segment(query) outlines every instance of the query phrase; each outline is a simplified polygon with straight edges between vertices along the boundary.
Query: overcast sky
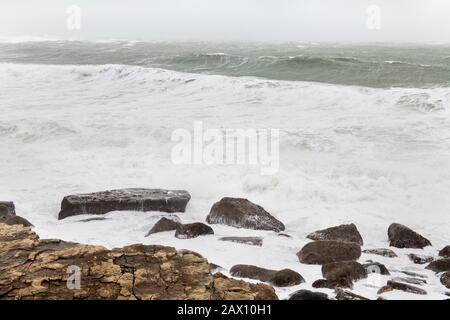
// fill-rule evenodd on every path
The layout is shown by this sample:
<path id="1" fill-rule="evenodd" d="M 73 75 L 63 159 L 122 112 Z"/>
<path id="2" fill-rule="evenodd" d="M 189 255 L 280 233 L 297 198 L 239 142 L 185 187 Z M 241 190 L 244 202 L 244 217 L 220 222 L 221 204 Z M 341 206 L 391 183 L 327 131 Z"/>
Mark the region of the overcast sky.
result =
<path id="1" fill-rule="evenodd" d="M 0 0 L 0 38 L 49 38 L 91 40 L 107 40 L 111 39 L 165 41 L 194 41 L 203 40 L 226 41 L 271 41 L 330 42 L 429 42 L 450 43 L 450 0 L 254 0 L 38 0 Z M 72 15 L 66 12 L 70 5 L 75 5 L 81 9 L 80 24 L 81 29 L 70 30 L 67 25 L 68 18 L 72 18 L 71 23 L 72 28 L 76 25 Z"/>

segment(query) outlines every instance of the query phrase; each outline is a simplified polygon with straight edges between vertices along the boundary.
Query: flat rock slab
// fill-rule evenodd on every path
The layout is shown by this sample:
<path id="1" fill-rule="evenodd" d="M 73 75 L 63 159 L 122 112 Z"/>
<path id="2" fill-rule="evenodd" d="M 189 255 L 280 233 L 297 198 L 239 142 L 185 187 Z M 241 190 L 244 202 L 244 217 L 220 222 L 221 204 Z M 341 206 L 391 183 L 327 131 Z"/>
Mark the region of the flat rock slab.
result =
<path id="1" fill-rule="evenodd" d="M 347 224 L 316 231 L 307 235 L 307 238 L 313 240 L 329 240 L 340 241 L 353 242 L 363 246 L 363 240 L 355 224 Z"/>
<path id="2" fill-rule="evenodd" d="M 278 287 L 286 287 L 290 286 L 299 285 L 305 281 L 302 276 L 298 273 L 290 269 L 284 269 L 279 271 L 262 268 L 256 266 L 248 265 L 234 265 L 230 270 L 230 274 L 237 277 L 247 278 L 261 281 L 266 282 Z"/>
<path id="3" fill-rule="evenodd" d="M 399 282 L 392 281 L 388 281 L 387 285 L 379 289 L 378 294 L 380 294 L 394 290 L 398 290 L 403 291 L 409 293 L 422 295 L 426 295 L 427 293 L 426 291 L 420 288 L 414 286 Z"/>
<path id="4" fill-rule="evenodd" d="M 244 228 L 258 230 L 265 230 L 278 232 L 286 230 L 284 224 L 275 218 L 262 207 L 253 203 L 246 199 L 225 197 L 213 205 L 207 218 L 207 222 L 210 224 L 222 224 L 238 228 Z"/>
<path id="5" fill-rule="evenodd" d="M 84 214 L 95 214 L 99 215 L 114 211 L 159 211 L 171 213 L 176 212 L 184 212 L 187 204 L 191 197 L 187 191 L 181 190 L 148 189 L 136 188 L 131 188 L 129 189 L 123 189 L 76 195 L 71 195 L 64 198 L 61 205 L 61 210 L 59 214 L 59 219 L 63 219 L 72 216 Z"/>
<path id="6" fill-rule="evenodd" d="M 334 241 L 315 241 L 307 244 L 296 254 L 300 262 L 306 264 L 317 264 L 321 265 L 334 262 L 345 261 L 353 261 L 358 259 L 361 255 L 361 249 L 359 245 L 355 243 L 348 242 Z"/>
<path id="7" fill-rule="evenodd" d="M 397 255 L 394 251 L 390 249 L 381 248 L 377 248 L 375 249 L 367 249 L 362 251 L 363 253 L 375 255 L 379 255 L 385 257 L 393 258 L 397 257 Z"/>
<path id="8" fill-rule="evenodd" d="M 263 239 L 259 237 L 223 237 L 218 240 L 225 241 L 226 241 L 244 244 L 258 246 L 262 246 L 263 242 Z"/>
<path id="9" fill-rule="evenodd" d="M 431 242 L 416 232 L 405 226 L 397 223 L 394 223 L 389 226 L 388 231 L 388 235 L 390 242 L 390 246 L 401 248 L 417 248 L 421 249 L 427 246 L 431 246 Z"/>

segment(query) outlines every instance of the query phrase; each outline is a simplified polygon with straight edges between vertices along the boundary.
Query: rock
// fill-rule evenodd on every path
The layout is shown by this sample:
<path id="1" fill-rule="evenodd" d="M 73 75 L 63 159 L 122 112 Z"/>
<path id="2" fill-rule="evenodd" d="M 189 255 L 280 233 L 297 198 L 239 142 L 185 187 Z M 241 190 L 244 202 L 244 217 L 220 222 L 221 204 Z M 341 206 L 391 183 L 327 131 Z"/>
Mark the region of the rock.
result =
<path id="1" fill-rule="evenodd" d="M 213 229 L 209 226 L 205 224 L 201 223 L 197 223 L 185 224 L 178 227 L 175 233 L 175 237 L 181 239 L 186 239 L 195 238 L 199 236 L 205 235 L 209 235 L 214 234 L 214 233 Z"/>
<path id="2" fill-rule="evenodd" d="M 417 294 L 422 295 L 426 295 L 427 293 L 426 291 L 420 288 L 414 286 L 399 282 L 392 281 L 388 281 L 386 286 L 383 287 L 379 289 L 378 294 L 381 294 L 389 291 L 396 290 L 400 290 L 409 293 Z"/>
<path id="3" fill-rule="evenodd" d="M 423 279 L 418 278 L 406 277 L 396 277 L 391 279 L 393 280 L 391 281 L 400 282 L 404 282 L 410 284 L 418 285 L 422 285 L 427 284 L 427 281 Z"/>
<path id="4" fill-rule="evenodd" d="M 434 259 L 433 257 L 420 255 L 414 254 L 408 254 L 409 259 L 416 264 L 424 264 L 432 262 Z"/>
<path id="5" fill-rule="evenodd" d="M 428 278 L 427 277 L 427 276 L 413 272 L 402 270 L 400 271 L 398 271 L 404 274 L 412 277 L 416 277 L 424 279 Z"/>
<path id="6" fill-rule="evenodd" d="M 439 256 L 443 257 L 450 258 L 450 245 L 443 248 L 443 249 L 439 251 Z"/>
<path id="7" fill-rule="evenodd" d="M 102 217 L 97 217 L 95 218 L 91 218 L 79 220 L 79 222 L 85 222 L 100 221 L 109 220 L 108 218 Z"/>
<path id="8" fill-rule="evenodd" d="M 248 265 L 234 265 L 230 270 L 230 274 L 233 276 L 252 279 L 270 283 L 271 284 L 278 287 L 285 287 L 297 285 L 303 283 L 304 281 L 303 277 L 298 273 L 292 270 L 288 269 L 284 269 L 279 271 L 262 268 L 256 266 Z"/>
<path id="9" fill-rule="evenodd" d="M 441 276 L 440 280 L 443 285 L 447 288 L 450 289 L 450 272 L 446 272 Z"/>
<path id="10" fill-rule="evenodd" d="M 343 290 L 339 288 L 337 288 L 336 290 L 335 288 L 336 299 L 339 300 L 371 300 L 369 299 L 364 297 L 353 293 L 348 291 Z"/>
<path id="11" fill-rule="evenodd" d="M 390 225 L 388 231 L 388 235 L 390 242 L 390 246 L 401 248 L 419 248 L 421 249 L 427 246 L 431 246 L 430 241 L 414 231 L 407 227 L 398 223 L 394 223 Z"/>
<path id="12" fill-rule="evenodd" d="M 322 230 L 316 231 L 308 235 L 307 238 L 313 240 L 329 240 L 349 242 L 353 242 L 363 246 L 363 240 L 355 224 L 348 224 L 329 228 Z"/>
<path id="13" fill-rule="evenodd" d="M 288 234 L 284 233 L 278 233 L 278 236 L 282 237 L 291 238 L 293 237 Z"/>
<path id="14" fill-rule="evenodd" d="M 222 267 L 218 265 L 213 263 L 209 263 L 210 270 L 213 274 L 214 273 L 222 271 L 224 271 L 226 270 Z"/>
<path id="15" fill-rule="evenodd" d="M 177 230 L 178 228 L 182 226 L 182 225 L 179 221 L 175 221 L 175 220 L 163 217 L 152 227 L 146 235 L 145 237 L 147 237 L 152 234 L 161 232 Z"/>
<path id="16" fill-rule="evenodd" d="M 327 294 L 319 292 L 314 292 L 307 290 L 299 290 L 295 292 L 290 296 L 289 300 L 329 300 Z"/>
<path id="17" fill-rule="evenodd" d="M 5 220 L 11 216 L 15 216 L 16 215 L 15 210 L 15 206 L 13 202 L 1 201 L 0 202 L 0 222 L 3 220 Z"/>
<path id="18" fill-rule="evenodd" d="M 353 284 L 351 280 L 349 278 L 343 277 L 345 278 L 341 278 L 334 280 L 320 279 L 313 282 L 312 287 L 315 288 L 326 288 L 330 289 L 343 288 L 353 288 Z"/>
<path id="19" fill-rule="evenodd" d="M 325 264 L 333 262 L 356 260 L 361 256 L 361 250 L 360 246 L 354 243 L 334 241 L 316 241 L 306 244 L 297 254 L 298 258 L 301 263 L 310 264 Z"/>
<path id="20" fill-rule="evenodd" d="M 322 266 L 322 274 L 325 279 L 330 280 L 337 280 L 341 278 L 346 278 L 352 280 L 359 280 L 367 277 L 366 270 L 362 265 L 357 262 L 353 261 L 343 261 L 341 262 L 335 262 L 326 264 Z"/>
<path id="21" fill-rule="evenodd" d="M 377 273 L 383 275 L 390 275 L 390 273 L 386 266 L 380 263 L 376 262 L 368 261 L 370 262 L 364 263 L 363 266 L 368 274 Z"/>
<path id="22" fill-rule="evenodd" d="M 445 272 L 450 271 L 450 258 L 445 258 L 443 259 L 439 259 L 434 261 L 429 264 L 427 264 L 429 265 L 425 268 L 431 270 L 437 273 L 441 272 Z"/>
<path id="23" fill-rule="evenodd" d="M 218 239 L 222 241 L 227 241 L 245 244 L 257 246 L 262 246 L 263 242 L 263 239 L 259 237 L 225 237 Z"/>
<path id="24" fill-rule="evenodd" d="M 63 219 L 72 216 L 84 214 L 95 214 L 99 215 L 114 211 L 159 211 L 172 213 L 175 212 L 184 212 L 187 204 L 190 199 L 190 195 L 187 191 L 179 190 L 145 189 L 137 188 L 124 189 L 107 191 L 94 193 L 66 196 L 63 200 L 61 206 L 61 210 L 59 214 L 59 219 Z"/>
<path id="25" fill-rule="evenodd" d="M 246 199 L 225 197 L 213 205 L 207 218 L 207 222 L 210 224 L 223 224 L 239 228 L 243 228 L 259 230 L 266 230 L 278 232 L 285 230 L 284 224 L 271 215 L 262 207 L 253 203 Z"/>
<path id="26" fill-rule="evenodd" d="M 397 257 L 397 254 L 393 251 L 390 249 L 386 249 L 380 248 L 378 249 L 367 249 L 362 251 L 363 253 L 370 254 L 379 255 L 385 257 L 393 258 Z"/>
<path id="27" fill-rule="evenodd" d="M 0 299 L 13 300 L 17 299 L 50 300 L 70 300 L 74 299 L 93 300 L 103 299 L 112 300 L 155 300 L 160 299 L 169 300 L 251 299 L 277 299 L 274 289 L 265 283 L 256 285 L 218 275 L 211 275 L 208 261 L 196 253 L 185 251 L 178 251 L 174 248 L 154 245 L 148 246 L 140 244 L 109 250 L 101 246 L 85 245 L 55 240 L 41 240 L 31 229 L 18 225 L 10 226 L 0 223 Z M 79 288 L 71 280 L 75 275 L 74 271 L 79 271 L 81 284 Z"/>
<path id="28" fill-rule="evenodd" d="M 21 225 L 27 227 L 33 227 L 33 224 L 32 224 L 26 219 L 22 217 L 18 216 L 12 216 L 4 221 L 5 224 L 10 225 Z"/>

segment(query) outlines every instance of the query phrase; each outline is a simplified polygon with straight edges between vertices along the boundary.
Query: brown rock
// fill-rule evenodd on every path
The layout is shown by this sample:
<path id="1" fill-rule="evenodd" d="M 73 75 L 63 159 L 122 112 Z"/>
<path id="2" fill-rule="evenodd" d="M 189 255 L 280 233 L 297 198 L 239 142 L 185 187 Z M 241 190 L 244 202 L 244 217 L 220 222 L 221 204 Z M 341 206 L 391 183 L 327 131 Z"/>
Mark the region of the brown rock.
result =
<path id="1" fill-rule="evenodd" d="M 326 280 L 337 280 L 343 278 L 347 278 L 351 280 L 359 280 L 367 277 L 366 270 L 362 265 L 357 262 L 353 261 L 344 261 L 340 262 L 335 262 L 326 264 L 322 266 L 322 274 Z"/>
<path id="2" fill-rule="evenodd" d="M 186 300 L 213 299 L 277 299 L 273 288 L 265 284 L 255 285 L 221 276 L 213 276 L 210 271 L 208 261 L 199 255 L 189 251 L 178 251 L 171 247 L 136 245 L 110 250 L 100 246 L 84 245 L 56 240 L 40 240 L 31 229 L 18 225 L 11 226 L 0 223 L 0 299 L 32 299 L 36 300 L 87 299 L 129 300 L 166 299 Z M 80 272 L 80 287 L 69 287 L 77 284 L 71 280 L 76 270 Z"/>
<path id="3" fill-rule="evenodd" d="M 426 295 L 427 293 L 426 291 L 420 288 L 414 286 L 399 282 L 392 281 L 388 281 L 387 285 L 379 289 L 378 294 L 381 294 L 389 291 L 396 290 L 404 291 L 404 292 L 422 295 Z"/>
<path id="4" fill-rule="evenodd" d="M 307 290 L 299 290 L 295 292 L 290 296 L 289 300 L 329 300 L 327 294 L 319 292 L 314 292 Z"/>
<path id="5" fill-rule="evenodd" d="M 419 278 L 407 277 L 396 277 L 391 279 L 393 280 L 391 281 L 398 282 L 402 282 L 415 285 L 422 285 L 427 284 L 427 281 L 423 279 Z"/>
<path id="6" fill-rule="evenodd" d="M 390 273 L 388 269 L 383 264 L 376 262 L 370 261 L 362 265 L 363 266 L 368 274 L 375 273 L 377 273 L 383 275 L 390 275 Z"/>
<path id="7" fill-rule="evenodd" d="M 368 249 L 361 251 L 364 253 L 368 254 L 379 255 L 385 257 L 393 258 L 397 257 L 397 254 L 393 251 L 390 249 L 378 248 L 380 249 Z"/>
<path id="8" fill-rule="evenodd" d="M 363 246 L 363 240 L 355 224 L 348 224 L 329 228 L 322 230 L 316 231 L 308 235 L 307 238 L 314 240 L 329 240 L 349 242 L 353 242 Z"/>
<path id="9" fill-rule="evenodd" d="M 262 268 L 256 266 L 248 265 L 234 265 L 230 270 L 230 274 L 237 277 L 247 278 L 261 281 L 266 282 L 278 287 L 285 287 L 297 285 L 303 283 L 304 281 L 303 277 L 298 273 L 290 269 L 284 269 L 279 271 Z"/>
<path id="10" fill-rule="evenodd" d="M 10 217 L 16 215 L 15 210 L 15 206 L 13 202 L 4 201 L 0 201 L 0 222 L 2 222 L 2 220 L 5 220 Z"/>
<path id="11" fill-rule="evenodd" d="M 266 230 L 278 232 L 283 231 L 285 228 L 284 224 L 271 215 L 262 207 L 253 203 L 246 199 L 225 197 L 213 205 L 207 218 L 207 222 L 210 224 L 223 224 L 239 228 L 243 228 L 259 230 Z"/>
<path id="12" fill-rule="evenodd" d="M 400 224 L 394 223 L 390 225 L 388 231 L 388 235 L 390 242 L 390 246 L 401 248 L 419 248 L 421 249 L 427 246 L 431 246 L 430 241 L 414 231 L 407 227 Z"/>
<path id="13" fill-rule="evenodd" d="M 339 300 L 371 300 L 369 299 L 364 297 L 353 293 L 348 291 L 343 290 L 339 288 L 337 288 L 336 290 L 335 288 L 336 299 Z"/>
<path id="14" fill-rule="evenodd" d="M 450 245 L 443 248 L 443 249 L 439 251 L 439 256 L 443 257 L 450 258 Z"/>
<path id="15" fill-rule="evenodd" d="M 63 200 L 61 206 L 61 210 L 59 214 L 59 219 L 63 219 L 71 216 L 83 214 L 95 214 L 99 215 L 114 211 L 160 211 L 172 213 L 175 212 L 184 212 L 187 204 L 190 199 L 190 194 L 186 191 L 180 190 L 145 189 L 137 188 L 124 189 L 107 191 L 94 193 L 66 196 Z"/>
<path id="16" fill-rule="evenodd" d="M 433 257 L 420 255 L 414 254 L 408 254 L 409 259 L 414 263 L 417 264 L 424 264 L 432 262 L 434 259 Z"/>
<path id="17" fill-rule="evenodd" d="M 446 272 L 441 276 L 440 280 L 443 285 L 447 288 L 450 289 L 450 272 Z"/>
<path id="18" fill-rule="evenodd" d="M 440 272 L 445 272 L 450 271 L 450 258 L 445 258 L 443 259 L 439 259 L 434 261 L 429 264 L 427 264 L 429 265 L 425 268 L 431 270 L 437 273 Z"/>
<path id="19" fill-rule="evenodd" d="M 224 237 L 219 239 L 219 240 L 224 241 L 226 241 L 238 243 L 251 245 L 258 246 L 262 246 L 263 242 L 263 239 L 259 237 Z"/>
<path id="20" fill-rule="evenodd" d="M 312 287 L 315 288 L 326 288 L 330 289 L 343 288 L 353 288 L 353 284 L 351 280 L 347 277 L 343 277 L 335 280 L 320 279 L 313 282 Z"/>
<path id="21" fill-rule="evenodd" d="M 189 224 L 185 224 L 178 227 L 175 233 L 175 237 L 181 239 L 189 239 L 204 235 L 209 235 L 214 234 L 214 232 L 212 228 L 205 224 L 201 223 L 193 223 Z"/>
<path id="22" fill-rule="evenodd" d="M 150 236 L 151 234 L 168 231 L 172 231 L 177 229 L 183 225 L 178 221 L 173 220 L 175 219 L 171 219 L 164 217 L 157 222 L 156 223 L 146 235 L 146 237 Z"/>
<path id="23" fill-rule="evenodd" d="M 334 241 L 317 241 L 306 244 L 297 254 L 298 258 L 301 263 L 310 264 L 325 264 L 334 262 L 345 261 L 357 260 L 361 254 L 361 250 L 360 246 L 354 243 Z"/>
<path id="24" fill-rule="evenodd" d="M 4 221 L 5 224 L 10 225 L 21 225 L 27 227 L 33 227 L 33 224 L 32 224 L 26 219 L 22 217 L 18 216 L 11 216 Z"/>

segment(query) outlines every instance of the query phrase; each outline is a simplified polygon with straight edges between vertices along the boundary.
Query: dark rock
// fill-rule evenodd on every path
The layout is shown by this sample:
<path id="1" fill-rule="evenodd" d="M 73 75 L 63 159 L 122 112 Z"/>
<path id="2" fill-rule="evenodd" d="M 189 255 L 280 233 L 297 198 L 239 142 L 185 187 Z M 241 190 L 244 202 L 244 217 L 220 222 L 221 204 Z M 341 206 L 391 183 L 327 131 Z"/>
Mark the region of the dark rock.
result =
<path id="1" fill-rule="evenodd" d="M 289 300 L 329 300 L 327 294 L 319 292 L 314 292 L 307 290 L 299 290 L 295 292 L 290 296 Z"/>
<path id="2" fill-rule="evenodd" d="M 0 224 L 0 297 L 4 300 L 72 300 L 76 299 L 89 300 L 211 300 L 272 300 L 277 299 L 274 289 L 266 284 L 252 284 L 242 281 L 228 278 L 220 274 L 211 275 L 208 261 L 197 254 L 182 252 L 170 247 L 158 246 L 148 246 L 140 244 L 109 250 L 100 246 L 84 245 L 56 240 L 42 240 L 29 228 L 17 225 L 11 226 Z M 70 266 L 76 266 L 81 273 L 81 288 L 71 288 L 66 284 L 76 284 L 68 281 L 68 271 Z"/>
<path id="3" fill-rule="evenodd" d="M 367 277 L 366 270 L 362 265 L 357 262 L 353 261 L 343 261 L 341 262 L 335 262 L 326 264 L 322 266 L 322 274 L 325 279 L 330 280 L 337 280 L 341 278 L 347 278 L 351 280 L 359 280 Z"/>
<path id="4" fill-rule="evenodd" d="M 427 269 L 431 270 L 437 273 L 441 272 L 445 272 L 450 271 L 450 258 L 446 258 L 442 259 L 436 260 L 430 263 L 426 268 Z"/>
<path id="5" fill-rule="evenodd" d="M 10 225 L 21 225 L 25 227 L 33 227 L 33 224 L 32 224 L 26 219 L 22 217 L 18 216 L 13 216 L 5 220 L 4 222 L 5 224 Z"/>
<path id="6" fill-rule="evenodd" d="M 182 225 L 179 221 L 175 221 L 175 220 L 163 217 L 154 225 L 146 235 L 146 237 L 152 234 L 161 232 L 177 230 L 178 228 L 182 226 Z"/>
<path id="7" fill-rule="evenodd" d="M 396 290 L 404 291 L 404 292 L 422 295 L 426 295 L 427 293 L 426 291 L 420 288 L 414 286 L 399 282 L 392 281 L 388 281 L 386 286 L 383 287 L 379 289 L 378 294 L 381 294 L 389 291 Z"/>
<path id="8" fill-rule="evenodd" d="M 363 266 L 368 274 L 377 273 L 383 275 L 390 275 L 390 273 L 386 266 L 380 263 L 371 261 L 364 264 L 363 265 Z"/>
<path id="9" fill-rule="evenodd" d="M 443 274 L 440 279 L 441 283 L 447 288 L 450 289 L 450 272 L 447 272 Z"/>
<path id="10" fill-rule="evenodd" d="M 407 271 L 401 270 L 403 271 L 398 271 L 404 274 L 412 277 L 416 277 L 424 279 L 428 278 L 427 277 L 427 276 L 413 272 Z"/>
<path id="11" fill-rule="evenodd" d="M 219 240 L 224 241 L 234 242 L 239 243 L 257 246 L 262 246 L 263 243 L 263 239 L 259 237 L 224 237 L 219 239 Z"/>
<path id="12" fill-rule="evenodd" d="M 239 228 L 243 228 L 259 230 L 268 230 L 278 232 L 283 231 L 285 228 L 284 224 L 271 215 L 262 207 L 253 203 L 246 199 L 225 197 L 213 205 L 207 218 L 207 222 L 210 224 L 223 224 Z"/>
<path id="13" fill-rule="evenodd" d="M 431 246 L 430 241 L 414 231 L 407 227 L 398 223 L 394 223 L 390 225 L 388 231 L 388 235 L 390 242 L 390 246 L 401 248 L 419 248 L 421 249 L 427 246 Z"/>
<path id="14" fill-rule="evenodd" d="M 278 236 L 282 237 L 291 238 L 293 237 L 288 234 L 284 233 L 278 233 Z"/>
<path id="15" fill-rule="evenodd" d="M 199 236 L 206 235 L 210 235 L 214 234 L 214 233 L 213 229 L 209 226 L 205 224 L 201 223 L 197 222 L 199 223 L 184 224 L 177 228 L 175 233 L 175 237 L 181 239 L 186 239 L 195 238 Z"/>
<path id="16" fill-rule="evenodd" d="M 433 257 L 420 255 L 414 254 L 408 254 L 409 259 L 416 264 L 424 264 L 432 262 L 434 259 Z"/>
<path id="17" fill-rule="evenodd" d="M 393 280 L 391 281 L 400 282 L 404 282 L 409 284 L 418 285 L 422 285 L 427 284 L 427 281 L 423 279 L 419 278 L 406 277 L 396 277 L 391 279 Z"/>
<path id="18" fill-rule="evenodd" d="M 355 224 L 348 224 L 329 228 L 322 230 L 316 231 L 308 235 L 307 238 L 314 240 L 329 240 L 349 242 L 353 242 L 363 246 L 363 240 Z"/>
<path id="19" fill-rule="evenodd" d="M 364 253 L 368 254 L 379 255 L 385 257 L 393 258 L 397 257 L 397 254 L 393 251 L 390 249 L 378 248 L 380 249 L 368 249 L 361 251 Z"/>
<path id="20" fill-rule="evenodd" d="M 219 271 L 223 271 L 226 270 L 222 267 L 218 265 L 213 263 L 209 263 L 210 270 L 212 273 L 221 272 Z"/>
<path id="21" fill-rule="evenodd" d="M 15 210 L 15 206 L 13 202 L 1 201 L 0 202 L 0 222 L 1 222 L 12 216 L 14 216 L 16 215 Z"/>
<path id="22" fill-rule="evenodd" d="M 335 241 L 316 241 L 306 244 L 297 254 L 298 258 L 301 263 L 310 264 L 325 264 L 333 262 L 356 260 L 361 256 L 361 250 L 360 246 L 354 243 Z"/>
<path id="23" fill-rule="evenodd" d="M 439 256 L 443 257 L 450 258 L 450 245 L 443 248 L 443 249 L 439 251 Z"/>
<path id="24" fill-rule="evenodd" d="M 71 216 L 85 214 L 104 214 L 114 211 L 159 211 L 172 213 L 175 212 L 184 212 L 187 204 L 190 199 L 190 195 L 187 191 L 177 190 L 147 189 L 135 188 L 115 190 L 86 194 L 74 195 L 68 196 L 63 199 L 61 206 L 61 210 L 59 214 L 59 219 L 63 219 Z"/>
<path id="25" fill-rule="evenodd" d="M 348 291 L 343 290 L 339 288 L 337 288 L 336 290 L 335 288 L 336 299 L 339 300 L 371 300 L 369 299 L 364 297 L 353 293 Z"/>
<path id="26" fill-rule="evenodd" d="M 97 217 L 95 218 L 91 218 L 79 220 L 79 222 L 85 222 L 100 221 L 109 220 L 108 218 L 102 217 Z"/>
<path id="27" fill-rule="evenodd" d="M 298 273 L 292 270 L 288 269 L 284 269 L 279 271 L 262 268 L 256 266 L 248 265 L 234 265 L 230 270 L 230 274 L 237 277 L 247 278 L 261 281 L 266 282 L 278 287 L 285 287 L 297 285 L 303 283 L 304 281 L 303 277 Z"/>
<path id="28" fill-rule="evenodd" d="M 353 284 L 351 280 L 348 278 L 344 277 L 339 279 L 334 280 L 320 279 L 313 282 L 312 287 L 315 288 L 326 288 L 330 289 L 343 288 L 353 288 Z"/>

